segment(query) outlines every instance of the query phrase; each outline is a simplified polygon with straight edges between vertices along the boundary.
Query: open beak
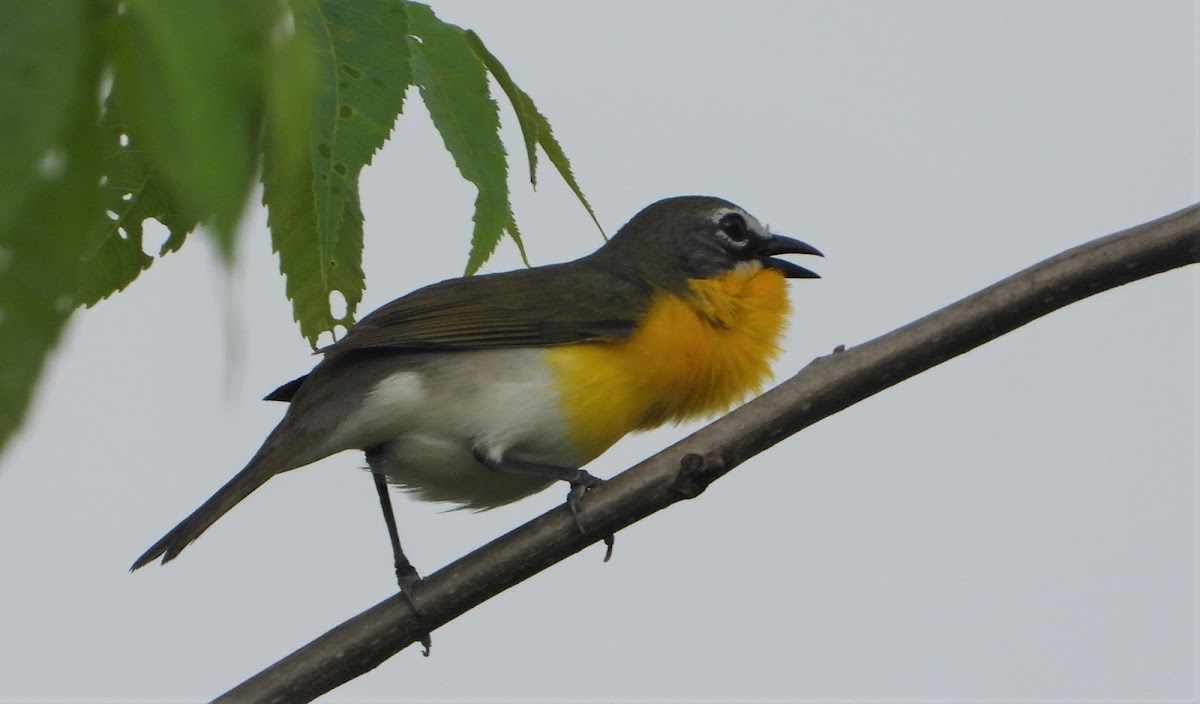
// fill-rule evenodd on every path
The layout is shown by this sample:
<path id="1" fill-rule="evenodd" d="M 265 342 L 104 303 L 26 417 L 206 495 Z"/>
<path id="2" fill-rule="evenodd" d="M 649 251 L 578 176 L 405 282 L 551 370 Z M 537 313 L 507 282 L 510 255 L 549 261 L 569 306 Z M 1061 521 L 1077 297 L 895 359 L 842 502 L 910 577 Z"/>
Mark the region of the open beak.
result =
<path id="1" fill-rule="evenodd" d="M 804 242 L 788 237 L 780 235 L 773 235 L 757 252 L 764 266 L 782 272 L 786 278 L 821 278 L 817 273 L 786 260 L 775 258 L 774 255 L 785 254 L 805 254 L 819 256 L 824 255 L 814 247 Z"/>

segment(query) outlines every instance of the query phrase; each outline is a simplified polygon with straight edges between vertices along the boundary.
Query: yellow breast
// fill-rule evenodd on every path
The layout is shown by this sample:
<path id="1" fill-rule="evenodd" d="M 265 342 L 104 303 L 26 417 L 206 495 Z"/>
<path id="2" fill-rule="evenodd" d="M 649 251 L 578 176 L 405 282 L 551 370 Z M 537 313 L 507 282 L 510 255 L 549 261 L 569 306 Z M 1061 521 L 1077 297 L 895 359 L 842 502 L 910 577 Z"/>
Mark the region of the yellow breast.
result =
<path id="1" fill-rule="evenodd" d="M 573 440 L 580 450 L 582 463 L 595 458 L 625 434 L 724 410 L 759 389 L 771 374 L 769 364 L 777 355 L 790 307 L 783 275 L 752 262 L 718 279 L 690 280 L 690 296 L 686 299 L 663 292 L 658 294 L 635 334 L 625 341 L 574 345 L 551 349 L 547 358 L 555 372 L 563 411 Z"/>

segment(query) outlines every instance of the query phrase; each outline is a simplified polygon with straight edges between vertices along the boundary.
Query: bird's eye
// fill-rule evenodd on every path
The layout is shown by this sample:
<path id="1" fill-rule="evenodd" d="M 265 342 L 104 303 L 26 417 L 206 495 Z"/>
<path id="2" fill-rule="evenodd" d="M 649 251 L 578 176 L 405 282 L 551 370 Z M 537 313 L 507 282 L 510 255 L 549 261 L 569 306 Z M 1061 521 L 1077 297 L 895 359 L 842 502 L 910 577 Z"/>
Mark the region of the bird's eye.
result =
<path id="1" fill-rule="evenodd" d="M 721 218 L 718 224 L 719 232 L 734 244 L 737 245 L 745 244 L 749 238 L 749 233 L 745 219 L 741 215 L 734 213 L 729 213 Z"/>

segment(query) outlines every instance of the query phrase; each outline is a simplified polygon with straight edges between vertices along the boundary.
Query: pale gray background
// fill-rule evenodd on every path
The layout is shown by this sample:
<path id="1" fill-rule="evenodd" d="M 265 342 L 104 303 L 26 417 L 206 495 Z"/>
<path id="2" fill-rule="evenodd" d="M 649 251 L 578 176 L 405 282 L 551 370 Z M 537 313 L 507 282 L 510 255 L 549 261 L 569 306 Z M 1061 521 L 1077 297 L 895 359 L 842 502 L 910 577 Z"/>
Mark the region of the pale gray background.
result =
<path id="1" fill-rule="evenodd" d="M 1075 305 L 825 421 L 749 463 L 702 496 L 621 533 L 610 565 L 594 547 L 436 632 L 433 658 L 411 649 L 327 698 L 331 701 L 591 699 L 1188 700 L 1197 696 L 1197 271 L 1193 266 Z M 870 339 L 1068 247 L 1198 201 L 1197 2 L 567 3 L 435 2 L 443 18 L 476 28 L 549 118 L 609 232 L 650 201 L 681 193 L 721 194 L 775 227 L 824 248 L 823 280 L 793 285 L 796 310 L 779 379 L 836 346 Z M 0 478 L 0 698 L 193 699 L 210 698 L 394 590 L 387 539 L 362 458 L 348 453 L 268 483 L 168 567 L 127 574 L 129 562 L 239 469 L 284 409 L 257 399 L 314 363 L 294 327 L 258 209 L 247 216 L 239 268 L 228 282 L 202 239 L 158 263 L 126 292 L 75 318 L 48 369 L 26 431 L 7 452 Z M 412 288 L 462 272 L 473 191 L 459 179 L 417 100 L 411 100 L 394 138 L 363 177 L 369 310 Z M 428 572 L 562 501 L 558 488 L 501 510 L 472 516 L 398 498 L 399 524 L 414 562 Z M 537 264 L 582 256 L 601 242 L 583 212 L 549 170 L 530 193 L 512 113 L 505 112 L 517 215 Z M 605 477 L 685 435 L 683 427 L 627 439 L 590 467 Z M 518 265 L 513 246 L 504 244 L 490 271 Z M 232 346 L 221 301 L 232 298 Z"/>

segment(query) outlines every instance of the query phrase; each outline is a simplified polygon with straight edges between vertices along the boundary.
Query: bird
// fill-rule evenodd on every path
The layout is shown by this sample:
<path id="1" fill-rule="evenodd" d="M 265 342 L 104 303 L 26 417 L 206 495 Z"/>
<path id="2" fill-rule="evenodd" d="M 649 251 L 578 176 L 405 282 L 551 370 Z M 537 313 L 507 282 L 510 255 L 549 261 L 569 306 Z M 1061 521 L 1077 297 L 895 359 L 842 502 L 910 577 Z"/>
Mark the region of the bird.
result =
<path id="1" fill-rule="evenodd" d="M 561 481 L 569 485 L 568 502 L 578 521 L 578 501 L 601 481 L 583 468 L 626 434 L 720 412 L 761 389 L 778 354 L 790 311 L 786 280 L 820 277 L 778 254 L 822 255 L 813 245 L 772 232 L 742 207 L 712 196 L 677 196 L 647 205 L 595 252 L 570 262 L 445 280 L 408 293 L 365 316 L 341 338 L 320 350 L 322 360 L 307 374 L 280 386 L 264 398 L 289 404 L 284 415 L 243 469 L 132 563 L 131 572 L 158 559 L 167 564 L 238 503 L 273 477 L 346 450 L 362 451 L 375 482 L 389 532 L 400 590 L 408 594 L 420 577 L 401 549 L 388 489 L 395 486 L 420 499 L 478 511 L 509 504 Z"/>

